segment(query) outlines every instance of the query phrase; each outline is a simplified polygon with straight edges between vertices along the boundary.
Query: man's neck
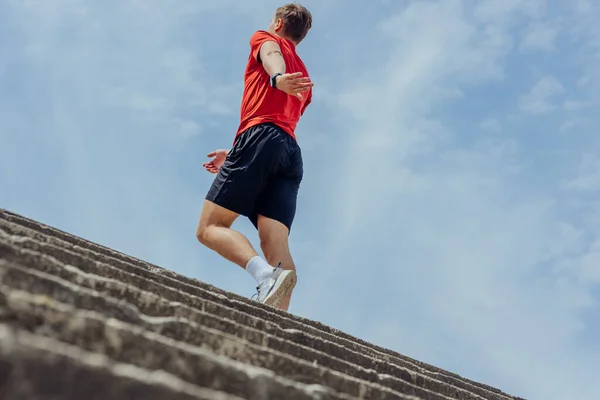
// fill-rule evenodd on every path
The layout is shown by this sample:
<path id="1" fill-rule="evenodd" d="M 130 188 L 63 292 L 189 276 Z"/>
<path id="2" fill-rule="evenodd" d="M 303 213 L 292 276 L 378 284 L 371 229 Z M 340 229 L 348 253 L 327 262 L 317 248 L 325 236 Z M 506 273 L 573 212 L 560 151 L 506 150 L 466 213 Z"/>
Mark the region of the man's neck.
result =
<path id="1" fill-rule="evenodd" d="M 297 43 L 288 37 L 277 33 L 273 33 L 273 34 L 290 42 L 295 46 L 297 46 Z"/>

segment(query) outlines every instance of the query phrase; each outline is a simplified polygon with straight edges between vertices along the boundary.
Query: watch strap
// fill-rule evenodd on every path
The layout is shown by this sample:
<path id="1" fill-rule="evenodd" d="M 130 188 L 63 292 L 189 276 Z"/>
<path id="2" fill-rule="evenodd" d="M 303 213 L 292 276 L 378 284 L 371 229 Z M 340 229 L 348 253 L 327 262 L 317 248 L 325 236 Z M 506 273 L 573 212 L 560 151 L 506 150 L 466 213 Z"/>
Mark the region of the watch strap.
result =
<path id="1" fill-rule="evenodd" d="M 274 73 L 270 78 L 270 83 L 271 87 L 276 88 L 276 78 L 279 76 L 284 75 L 281 73 Z"/>

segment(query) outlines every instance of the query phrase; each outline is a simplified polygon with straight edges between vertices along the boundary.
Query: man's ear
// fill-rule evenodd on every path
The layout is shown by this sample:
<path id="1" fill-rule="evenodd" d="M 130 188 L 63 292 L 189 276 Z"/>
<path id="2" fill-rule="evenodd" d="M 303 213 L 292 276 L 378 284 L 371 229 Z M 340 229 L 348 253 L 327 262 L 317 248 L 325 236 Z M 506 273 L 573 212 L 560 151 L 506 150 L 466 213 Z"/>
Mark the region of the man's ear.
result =
<path id="1" fill-rule="evenodd" d="M 276 32 L 280 31 L 283 27 L 283 22 L 281 18 L 278 18 L 275 25 L 275 30 Z"/>

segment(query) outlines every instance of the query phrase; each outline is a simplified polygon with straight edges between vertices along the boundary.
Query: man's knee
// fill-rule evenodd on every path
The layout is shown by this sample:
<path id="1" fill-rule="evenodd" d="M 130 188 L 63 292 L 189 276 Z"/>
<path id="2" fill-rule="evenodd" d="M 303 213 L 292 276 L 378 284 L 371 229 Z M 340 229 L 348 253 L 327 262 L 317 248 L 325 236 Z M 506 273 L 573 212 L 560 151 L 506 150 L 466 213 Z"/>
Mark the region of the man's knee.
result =
<path id="1" fill-rule="evenodd" d="M 237 214 L 218 205 L 207 200 L 204 205 L 196 231 L 196 237 L 199 242 L 206 245 L 211 228 L 216 227 L 230 228 L 237 216 Z"/>
<path id="2" fill-rule="evenodd" d="M 273 251 L 278 250 L 283 250 L 287 249 L 288 243 L 288 237 L 287 230 L 280 227 L 271 225 L 267 228 L 259 225 L 259 229 L 258 231 L 261 248 L 266 249 Z"/>
<path id="3" fill-rule="evenodd" d="M 230 228 L 232 224 L 227 221 L 201 221 L 198 225 L 196 232 L 196 237 L 200 243 L 205 244 L 207 243 L 211 230 L 215 228 Z"/>
<path id="4" fill-rule="evenodd" d="M 288 246 L 287 242 L 272 236 L 264 236 L 260 238 L 260 246 L 269 262 L 276 262 L 283 261 L 279 259 L 288 253 Z"/>
<path id="5" fill-rule="evenodd" d="M 196 237 L 198 241 L 202 244 L 206 244 L 207 236 L 208 225 L 204 224 L 199 224 L 196 231 Z"/>

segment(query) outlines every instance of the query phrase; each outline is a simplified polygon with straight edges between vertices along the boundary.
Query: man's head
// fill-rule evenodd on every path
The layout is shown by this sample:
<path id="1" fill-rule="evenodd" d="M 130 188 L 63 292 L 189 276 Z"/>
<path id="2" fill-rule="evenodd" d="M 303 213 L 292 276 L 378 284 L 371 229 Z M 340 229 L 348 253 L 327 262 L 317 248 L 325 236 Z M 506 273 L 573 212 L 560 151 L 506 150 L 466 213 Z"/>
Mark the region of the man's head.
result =
<path id="1" fill-rule="evenodd" d="M 305 37 L 312 26 L 312 14 L 303 6 L 296 3 L 289 3 L 278 8 L 268 28 L 268 32 L 275 34 L 288 39 L 298 45 Z"/>

